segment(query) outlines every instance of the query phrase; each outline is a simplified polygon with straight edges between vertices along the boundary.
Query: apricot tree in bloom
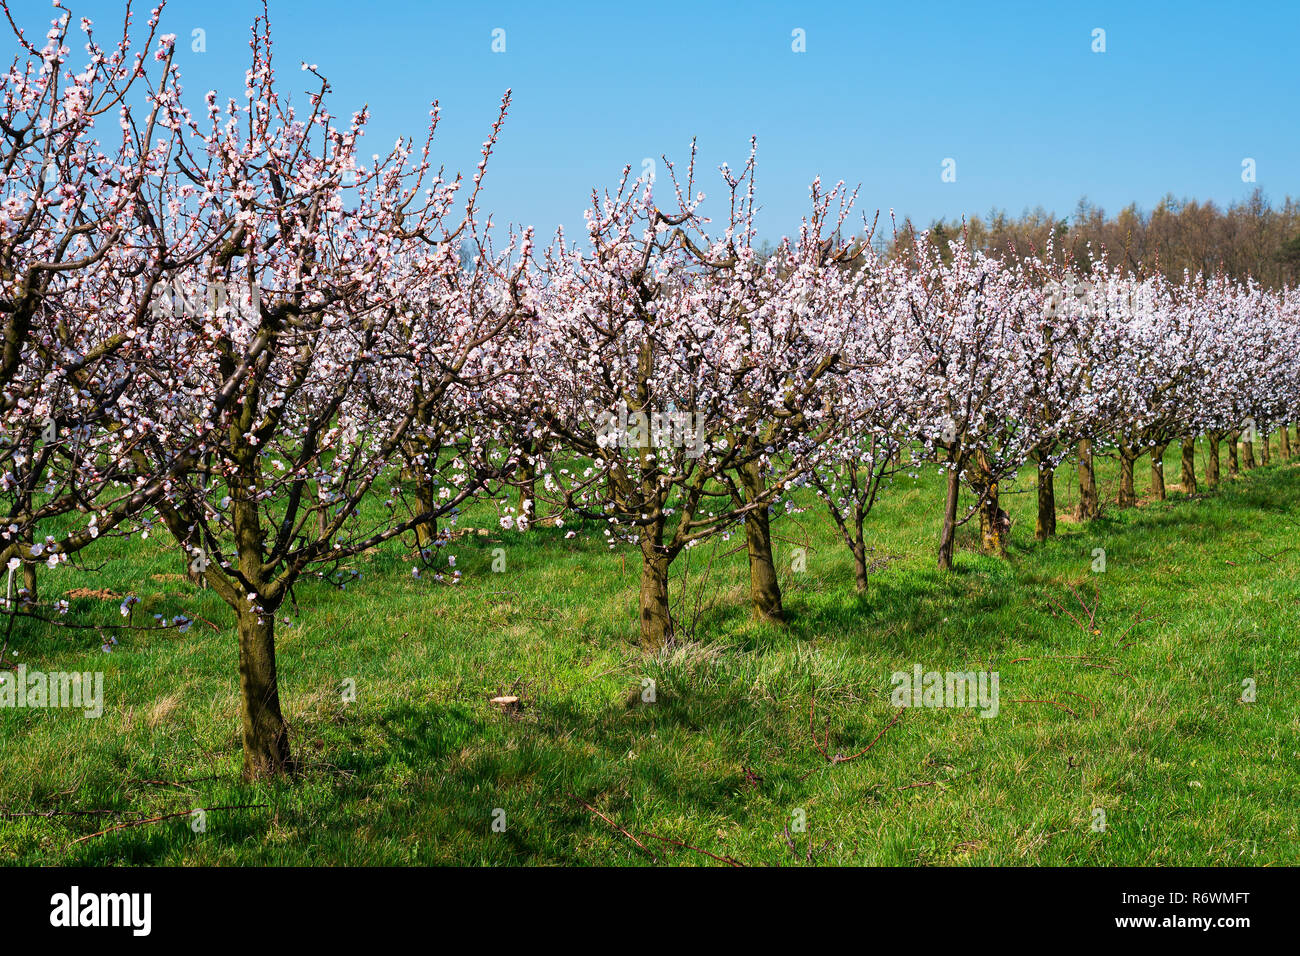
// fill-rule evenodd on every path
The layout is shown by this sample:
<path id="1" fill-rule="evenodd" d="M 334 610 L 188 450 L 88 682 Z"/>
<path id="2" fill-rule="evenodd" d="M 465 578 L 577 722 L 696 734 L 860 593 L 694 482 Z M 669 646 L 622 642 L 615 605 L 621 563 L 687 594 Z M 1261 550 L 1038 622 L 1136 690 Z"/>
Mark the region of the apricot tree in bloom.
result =
<path id="1" fill-rule="evenodd" d="M 817 306 L 843 329 L 839 373 L 827 379 L 825 400 L 836 428 L 811 451 L 814 461 L 807 480 L 825 504 L 841 538 L 853 557 L 855 585 L 859 593 L 867 591 L 871 549 L 865 523 L 883 491 L 900 472 L 915 467 L 913 431 L 919 416 L 912 403 L 919 393 L 915 385 L 924 371 L 922 355 L 905 346 L 893 308 L 895 292 L 905 273 L 903 264 L 878 261 L 868 246 L 859 262 L 839 271 L 839 281 L 823 284 Z"/>
<path id="2" fill-rule="evenodd" d="M 783 238 L 775 250 L 761 259 L 754 252 L 753 197 L 754 154 L 752 140 L 749 161 L 739 177 L 722 170 L 732 198 L 731 222 L 742 219 L 742 228 L 729 227 L 726 257 L 712 261 L 693 243 L 686 241 L 713 283 L 727 283 L 742 350 L 731 374 L 739 401 L 732 439 L 741 449 L 742 464 L 736 469 L 737 507 L 768 500 L 773 503 L 747 510 L 742 520 L 749 562 L 751 602 L 755 618 L 780 623 L 784 616 L 768 515 L 784 497 L 787 508 L 795 504 L 784 492 L 803 481 L 815 459 L 835 435 L 852 426 L 835 402 L 837 380 L 845 368 L 843 356 L 851 334 L 842 314 L 828 307 L 839 287 L 851 281 L 848 269 L 868 246 L 853 239 L 838 241 L 855 200 L 840 183 L 826 191 L 817 179 L 810 188 L 812 208 L 794 238 Z M 737 209 L 736 196 L 744 186 L 744 206 Z"/>
<path id="3" fill-rule="evenodd" d="M 1018 264 L 1019 278 L 1029 292 L 1032 303 L 1017 327 L 1028 355 L 1030 405 L 1039 421 L 1039 441 L 1029 455 L 1036 469 L 1037 509 L 1034 537 L 1042 541 L 1056 533 L 1055 471 L 1074 445 L 1080 462 L 1081 499 L 1093 502 L 1082 506 L 1095 511 L 1095 483 L 1088 435 L 1095 422 L 1086 396 L 1089 377 L 1088 331 L 1093 323 L 1091 285 L 1076 269 L 1071 256 L 1058 260 L 1050 242 L 1043 257 L 1030 259 Z"/>
<path id="4" fill-rule="evenodd" d="M 456 213 L 460 178 L 449 181 L 433 170 L 429 157 L 437 109 L 422 147 L 405 140 L 364 162 L 358 155 L 368 116 L 362 112 L 341 123 L 327 108 L 328 83 L 321 77 L 302 114 L 281 94 L 274 75 L 270 29 L 264 17 L 255 22 L 245 96 L 222 105 L 209 93 L 207 116 L 189 121 L 178 164 L 195 189 L 176 213 L 202 235 L 207 254 L 190 276 L 194 287 L 223 289 L 224 305 L 171 314 L 172 349 L 155 376 L 156 438 L 134 456 L 144 473 L 171 472 L 175 477 L 156 510 L 215 591 L 234 610 L 238 625 L 242 738 L 247 778 L 283 773 L 295 767 L 279 699 L 275 644 L 275 615 L 305 571 L 329 567 L 433 520 L 469 492 L 463 485 L 452 495 L 403 515 L 395 508 L 361 507 L 390 478 L 406 444 L 435 418 L 480 344 L 501 328 L 501 317 L 468 309 L 451 293 L 461 285 L 459 258 L 448 250 L 474 213 L 473 197 Z M 421 309 L 449 310 L 438 343 L 422 338 Z M 477 187 L 490 151 L 490 139 L 473 185 Z"/>
<path id="5" fill-rule="evenodd" d="M 667 212 L 658 203 L 650 180 L 631 181 L 626 169 L 615 192 L 595 196 L 588 217 L 588 249 L 573 247 L 560 235 L 545 256 L 529 365 L 533 399 L 525 413 L 546 434 L 550 457 L 538 460 L 539 498 L 556 518 L 567 512 L 602 520 L 611 549 L 625 543 L 641 552 L 640 630 L 643 647 L 655 649 L 673 639 L 674 625 L 669 604 L 669 568 L 677 555 L 768 506 L 785 490 L 783 481 L 745 485 L 739 475 L 761 475 L 774 450 L 789 446 L 793 435 L 806 433 L 823 412 L 808 399 L 811 384 L 829 365 L 815 359 L 811 379 L 790 382 L 767 365 L 778 349 L 756 346 L 751 331 L 758 310 L 784 308 L 757 290 L 778 277 L 758 263 L 752 248 L 752 163 L 737 177 L 723 171 L 731 202 L 729 217 L 715 236 L 700 208 L 693 158 L 683 182 L 668 163 L 674 201 Z M 760 406 L 764 408 L 762 442 L 746 432 Z M 786 282 L 778 295 L 783 302 L 798 301 L 799 291 Z M 782 466 L 799 472 L 798 462 Z"/>
<path id="6" fill-rule="evenodd" d="M 150 307 L 154 289 L 184 258 L 183 244 L 171 243 L 164 233 L 176 129 L 183 112 L 176 98 L 178 77 L 172 63 L 174 37 L 159 34 L 160 6 L 151 12 L 140 49 L 132 43 L 130 3 L 113 42 L 103 45 L 92 22 L 56 5 L 56 15 L 39 46 L 27 39 L 7 4 L 0 4 L 21 52 L 0 78 L 0 289 L 0 494 L 5 499 L 0 524 L 0 561 L 11 573 L 22 565 L 28 602 L 34 597 L 36 564 L 55 566 L 135 515 L 163 487 L 157 476 L 129 479 L 121 463 L 149 429 L 150 410 L 142 404 L 135 372 L 155 348 Z M 52 519 L 76 514 L 82 518 L 60 522 L 57 536 L 48 533 Z M 70 47 L 78 34 L 85 57 L 76 61 Z"/>
<path id="7" fill-rule="evenodd" d="M 980 520 L 982 547 L 988 554 L 1005 554 L 1007 519 L 999 504 L 1000 485 L 1015 474 L 1044 439 L 1045 422 L 1034 411 L 1031 386 L 1035 353 L 1022 333 L 1025 322 L 1037 320 L 1035 304 L 1013 270 L 955 240 L 950 262 L 926 234 L 915 236 L 904 261 L 906 269 L 894 293 L 891 308 L 900 336 L 897 348 L 911 356 L 923 373 L 914 380 L 899 383 L 909 392 L 905 401 L 915 416 L 912 431 L 923 444 L 926 454 L 936 458 L 946 473 L 946 493 L 938 561 L 941 569 L 951 569 L 956 529 L 977 514 Z M 969 484 L 975 503 L 963 516 L 958 516 L 961 483 Z"/>
<path id="8" fill-rule="evenodd" d="M 1148 450 L 1152 452 L 1152 481 L 1158 495 L 1163 495 L 1163 470 L 1160 464 L 1166 446 L 1190 428 L 1188 396 L 1194 385 L 1209 331 L 1194 300 L 1172 288 L 1169 283 L 1157 277 L 1136 280 L 1116 275 L 1097 288 L 1104 320 L 1094 327 L 1093 346 L 1100 358 L 1091 385 L 1106 401 L 1108 430 L 1114 437 L 1120 464 L 1119 505 L 1128 507 L 1135 503 L 1134 464 Z"/>

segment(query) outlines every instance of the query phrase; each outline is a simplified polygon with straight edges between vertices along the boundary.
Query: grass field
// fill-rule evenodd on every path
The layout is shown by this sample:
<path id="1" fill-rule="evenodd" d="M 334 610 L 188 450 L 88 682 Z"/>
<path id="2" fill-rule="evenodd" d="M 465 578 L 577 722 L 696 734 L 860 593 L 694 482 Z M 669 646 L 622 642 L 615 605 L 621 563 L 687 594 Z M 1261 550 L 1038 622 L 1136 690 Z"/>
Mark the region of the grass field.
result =
<path id="1" fill-rule="evenodd" d="M 235 636 L 226 606 L 185 579 L 181 557 L 164 536 L 104 543 L 97 575 L 67 570 L 42 574 L 43 600 L 78 587 L 106 589 L 118 596 L 75 598 L 69 619 L 120 623 L 120 595 L 139 594 L 136 618 L 181 612 L 204 619 L 187 631 L 124 632 L 110 655 L 95 632 L 18 626 L 7 663 L 45 670 L 104 670 L 105 713 L 96 720 L 71 711 L 0 708 L 0 861 L 23 864 L 651 864 L 717 865 L 707 853 L 748 864 L 1201 865 L 1300 864 L 1300 548 L 1300 467 L 1276 463 L 1226 483 L 1214 494 L 1148 502 L 1083 525 L 1063 520 L 1056 541 L 1034 544 L 1032 488 L 1005 497 L 1014 521 L 1009 562 L 978 556 L 974 523 L 963 528 L 955 574 L 934 570 L 942 490 L 935 474 L 898 482 L 870 519 L 880 564 L 865 599 L 854 594 L 851 559 L 817 507 L 774 524 L 779 562 L 789 569 L 793 547 L 807 547 L 807 571 L 785 574 L 786 628 L 750 622 L 741 537 L 694 554 L 677 612 L 689 631 L 670 652 L 650 658 L 635 647 L 638 558 L 607 551 L 596 525 L 504 533 L 487 506 L 466 513 L 452 548 L 465 580 L 453 587 L 413 578 L 402 548 L 385 549 L 353 563 L 362 579 L 344 590 L 306 582 L 278 631 L 281 690 L 303 774 L 290 784 L 241 784 Z M 999 672 L 1001 706 L 995 719 L 968 709 L 907 709 L 891 729 L 891 673 L 922 669 Z M 118 823 L 231 804 L 261 807 L 208 811 L 204 833 L 186 815 L 77 840 Z M 831 764 L 816 750 L 809 724 L 814 690 L 817 732 L 830 754 L 871 750 L 856 760 Z M 502 692 L 519 696 L 523 710 L 506 715 L 488 700 Z M 1072 506 L 1072 468 L 1057 478 L 1062 511 Z M 1113 500 L 1117 470 L 1100 462 L 1100 491 Z M 506 571 L 492 573 L 493 548 L 505 548 Z M 655 680 L 656 702 L 641 702 L 643 678 Z M 1106 572 L 1092 572 L 1094 548 L 1106 549 Z M 1257 699 L 1241 703 L 1245 679 L 1255 681 Z M 344 702 L 340 685 L 355 680 L 356 701 Z M 1171 448 L 1165 472 L 1177 479 L 1177 447 Z"/>

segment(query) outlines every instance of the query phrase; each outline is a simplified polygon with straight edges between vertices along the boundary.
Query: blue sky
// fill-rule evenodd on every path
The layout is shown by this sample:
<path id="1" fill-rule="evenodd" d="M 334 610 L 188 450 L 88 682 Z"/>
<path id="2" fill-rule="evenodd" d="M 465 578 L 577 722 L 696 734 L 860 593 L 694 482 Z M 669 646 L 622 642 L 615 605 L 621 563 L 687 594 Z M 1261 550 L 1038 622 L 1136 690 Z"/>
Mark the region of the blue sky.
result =
<path id="1" fill-rule="evenodd" d="M 1002 207 L 1014 214 L 1039 204 L 1066 217 L 1083 194 L 1112 213 L 1133 200 L 1147 209 L 1167 193 L 1227 203 L 1247 195 L 1256 184 L 1242 182 L 1242 159 L 1255 159 L 1257 183 L 1274 203 L 1300 192 L 1300 133 L 1295 43 L 1300 31 L 1300 2 L 1073 3 L 826 2 L 813 4 L 739 3 L 447 3 L 440 0 L 271 0 L 280 77 L 305 90 L 298 64 L 305 58 L 332 80 L 336 114 L 370 102 L 372 153 L 402 134 L 422 134 L 430 99 L 440 99 L 444 118 L 435 146 L 449 168 L 472 169 L 504 89 L 514 88 L 514 102 L 485 190 L 497 220 L 534 224 L 544 238 L 559 224 L 577 236 L 592 186 L 614 185 L 623 165 L 662 155 L 684 162 L 692 136 L 699 140 L 706 193 L 721 195 L 715 165 L 743 163 L 751 134 L 759 138 L 760 231 L 771 239 L 797 228 L 813 176 L 862 184 L 860 208 L 909 214 L 919 222 Z M 177 34 L 185 85 L 197 105 L 208 88 L 240 94 L 250 25 L 261 0 L 169 0 L 163 27 Z M 69 8 L 106 26 L 120 5 L 114 0 L 66 0 Z M 46 0 L 10 0 L 17 14 L 37 25 L 51 11 Z M 205 30 L 206 53 L 191 51 L 192 30 Z M 956 160 L 956 182 L 941 181 L 942 163 Z M 491 51 L 495 28 L 505 29 L 505 53 Z M 1092 52 L 1095 28 L 1105 29 L 1105 53 Z M 792 52 L 795 29 L 804 30 L 807 52 Z"/>

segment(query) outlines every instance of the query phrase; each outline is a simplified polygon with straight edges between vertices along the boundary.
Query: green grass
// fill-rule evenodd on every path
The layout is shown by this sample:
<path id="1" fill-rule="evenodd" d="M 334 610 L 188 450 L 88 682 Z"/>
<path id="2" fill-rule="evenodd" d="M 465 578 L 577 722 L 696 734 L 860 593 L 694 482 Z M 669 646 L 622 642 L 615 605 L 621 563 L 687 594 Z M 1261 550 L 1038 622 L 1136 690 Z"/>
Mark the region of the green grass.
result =
<path id="1" fill-rule="evenodd" d="M 817 508 L 775 523 L 779 562 L 788 568 L 794 546 L 808 548 L 807 571 L 785 574 L 786 629 L 750 622 L 739 538 L 720 543 L 706 580 L 707 548 L 674 566 L 680 616 L 693 628 L 671 652 L 649 657 L 634 646 L 638 563 L 606 549 L 595 525 L 503 533 L 487 508 L 469 513 L 460 525 L 490 529 L 452 544 L 466 579 L 454 588 L 414 579 L 399 547 L 353 562 L 364 577 L 345 591 L 306 581 L 278 634 L 281 688 L 303 772 L 293 783 L 240 783 L 235 637 L 224 604 L 184 580 L 181 554 L 162 539 L 104 542 L 97 575 L 62 569 L 41 575 L 44 600 L 81 586 L 141 595 L 137 615 L 186 613 L 206 619 L 187 631 L 127 632 L 109 655 L 94 632 L 18 626 L 8 662 L 36 669 L 105 671 L 105 716 L 93 721 L 67 710 L 0 710 L 0 861 L 23 864 L 650 864 L 650 854 L 582 805 L 582 800 L 637 837 L 662 864 L 714 864 L 710 857 L 641 835 L 643 830 L 752 865 L 806 863 L 832 864 L 1255 865 L 1300 863 L 1300 702 L 1296 669 L 1300 613 L 1300 467 L 1274 463 L 1200 497 L 1171 496 L 1082 525 L 1063 520 L 1056 541 L 1034 544 L 1032 488 L 1005 497 L 1014 521 L 1009 562 L 976 555 L 974 527 L 963 527 L 955 573 L 934 570 L 941 490 L 935 475 L 899 482 L 871 518 L 879 567 L 865 599 L 854 594 L 850 558 Z M 831 754 L 859 752 L 891 721 L 890 675 L 919 663 L 927 670 L 998 670 L 1002 709 L 994 720 L 960 709 L 910 709 L 861 759 L 830 765 L 813 747 L 808 715 L 815 688 L 819 734 L 829 721 Z M 11 816 L 15 812 L 112 809 L 150 816 L 233 803 L 264 808 L 210 811 L 202 834 L 182 817 L 72 842 L 134 815 Z M 116 600 L 77 599 L 69 619 L 121 622 Z M 1080 627 L 1053 604 L 1082 613 L 1071 586 L 1090 604 L 1100 594 L 1094 628 Z M 507 716 L 488 701 L 501 692 L 519 695 L 524 710 Z M 1111 461 L 1101 463 L 1101 492 L 1113 499 L 1117 477 Z M 1061 510 L 1072 505 L 1072 470 L 1061 469 Z M 807 832 L 784 836 L 797 810 L 806 816 Z M 657 702 L 640 702 L 643 678 L 656 681 Z M 507 571 L 492 573 L 492 548 L 505 548 Z M 1258 700 L 1241 704 L 1243 679 L 1255 680 Z M 1106 549 L 1106 573 L 1090 571 L 1096 547 Z M 343 702 L 340 682 L 355 680 L 357 701 Z M 1096 807 L 1106 810 L 1106 832 L 1091 829 Z M 1177 448 L 1170 449 L 1166 473 L 1177 481 Z M 505 832 L 492 831 L 495 809 L 505 810 Z"/>

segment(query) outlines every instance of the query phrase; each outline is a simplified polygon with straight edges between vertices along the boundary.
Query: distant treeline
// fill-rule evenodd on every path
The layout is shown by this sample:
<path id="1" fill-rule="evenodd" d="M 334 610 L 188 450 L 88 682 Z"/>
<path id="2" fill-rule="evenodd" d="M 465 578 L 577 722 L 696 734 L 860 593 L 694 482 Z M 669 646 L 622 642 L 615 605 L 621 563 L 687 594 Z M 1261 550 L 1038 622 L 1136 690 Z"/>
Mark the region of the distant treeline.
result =
<path id="1" fill-rule="evenodd" d="M 929 228 L 936 238 L 958 239 L 964 231 L 973 247 L 1000 256 L 1045 256 L 1052 239 L 1052 257 L 1058 261 L 1071 256 L 1081 269 L 1104 257 L 1115 265 L 1142 272 L 1157 269 L 1175 283 L 1186 270 L 1210 273 L 1221 270 L 1238 281 L 1250 276 L 1269 288 L 1300 283 L 1300 202 L 1288 197 L 1280 207 L 1273 207 L 1258 188 L 1252 195 L 1225 208 L 1212 201 L 1203 202 L 1166 196 L 1149 213 L 1132 204 L 1111 217 L 1101 208 L 1081 198 L 1071 218 L 1061 218 L 1039 207 L 1015 218 L 997 209 L 984 216 L 974 215 L 962 220 L 937 220 Z M 894 238 L 886 222 L 877 229 L 876 247 L 891 256 L 915 227 L 905 219 Z"/>

